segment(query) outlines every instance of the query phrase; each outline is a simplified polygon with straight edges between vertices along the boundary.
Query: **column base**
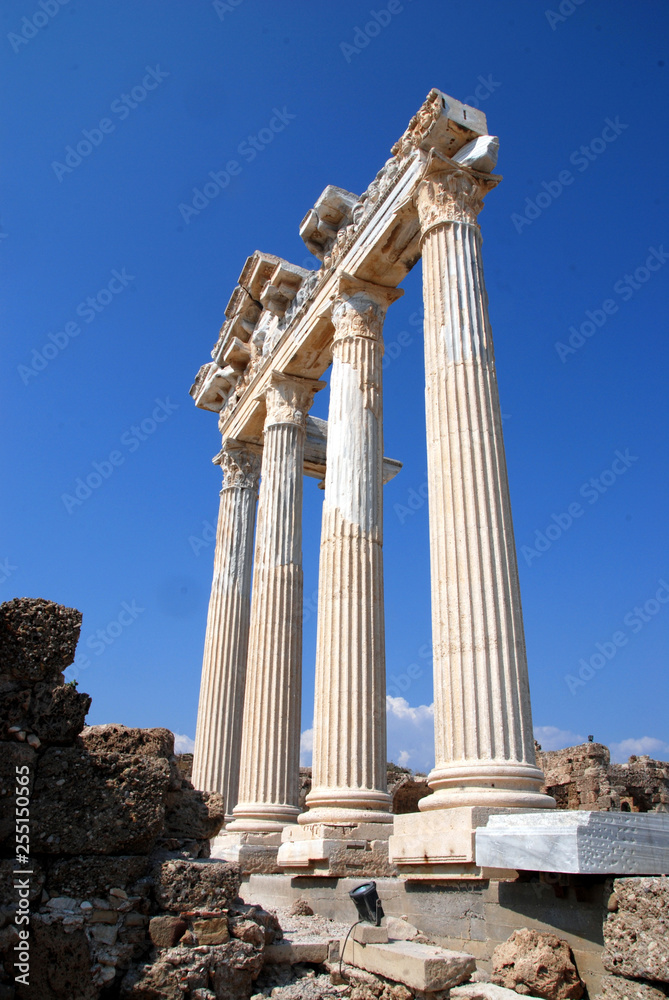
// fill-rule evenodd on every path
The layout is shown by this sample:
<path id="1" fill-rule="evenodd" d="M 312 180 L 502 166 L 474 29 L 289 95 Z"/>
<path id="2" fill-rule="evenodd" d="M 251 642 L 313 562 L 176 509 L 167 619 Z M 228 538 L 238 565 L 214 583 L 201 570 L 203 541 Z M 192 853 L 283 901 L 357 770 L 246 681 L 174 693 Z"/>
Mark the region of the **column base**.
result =
<path id="1" fill-rule="evenodd" d="M 239 803 L 233 810 L 233 816 L 232 821 L 226 824 L 226 831 L 236 832 L 271 833 L 280 833 L 286 825 L 294 824 L 301 812 L 298 806 L 257 803 Z"/>
<path id="2" fill-rule="evenodd" d="M 484 807 L 464 806 L 421 813 L 404 814 L 395 816 L 394 831 L 389 842 L 389 860 L 405 878 L 432 880 L 436 878 L 453 879 L 507 879 L 518 877 L 515 869 L 486 868 L 476 864 L 475 836 L 477 828 L 485 826 L 490 816 L 497 813 L 511 813 L 519 810 Z"/>
<path id="3" fill-rule="evenodd" d="M 312 788 L 306 798 L 307 810 L 300 815 L 297 822 L 302 826 L 311 826 L 323 824 L 330 826 L 347 826 L 372 823 L 392 823 L 391 807 L 392 803 L 391 797 L 387 792 L 371 789 L 346 789 Z"/>
<path id="4" fill-rule="evenodd" d="M 310 875 L 339 878 L 352 877 L 380 877 L 397 875 L 397 868 L 389 861 L 388 842 L 393 830 L 392 816 L 385 814 L 385 822 L 351 822 L 347 825 L 338 824 L 314 823 L 308 826 L 295 826 L 285 828 L 282 835 L 282 843 L 278 853 L 277 862 L 281 870 L 288 871 L 293 875 Z"/>
<path id="5" fill-rule="evenodd" d="M 224 830 L 210 841 L 210 857 L 234 863 L 240 867 L 242 874 L 281 874 L 281 869 L 277 864 L 277 856 L 281 841 L 281 832 L 266 833 L 248 832 L 228 832 Z"/>
<path id="6" fill-rule="evenodd" d="M 463 807 L 480 807 L 498 809 L 555 809 L 556 803 L 552 797 L 541 791 L 544 779 L 543 773 L 536 765 L 508 762 L 475 761 L 465 764 L 461 763 L 434 768 L 428 776 L 427 783 L 435 791 L 421 800 L 418 808 L 422 812 Z"/>

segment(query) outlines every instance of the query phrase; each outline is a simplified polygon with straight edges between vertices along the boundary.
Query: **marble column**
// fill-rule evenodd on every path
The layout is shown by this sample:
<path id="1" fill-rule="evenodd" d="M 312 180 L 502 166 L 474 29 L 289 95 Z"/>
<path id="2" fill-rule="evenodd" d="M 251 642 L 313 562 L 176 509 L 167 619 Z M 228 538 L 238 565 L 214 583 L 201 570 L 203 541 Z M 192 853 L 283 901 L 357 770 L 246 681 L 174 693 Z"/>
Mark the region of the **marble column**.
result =
<path id="1" fill-rule="evenodd" d="M 323 824 L 388 823 L 391 800 L 386 789 L 386 721 L 382 509 L 383 428 L 382 423 L 382 328 L 387 306 L 401 295 L 403 291 L 374 285 L 343 275 L 332 310 L 334 330 L 325 485 L 320 557 L 314 722 L 313 787 L 307 798 L 308 811 L 298 818 L 301 825 Z"/>
<path id="2" fill-rule="evenodd" d="M 251 612 L 251 620 L 241 755 L 239 799 L 229 831 L 275 833 L 296 820 L 299 812 L 299 755 L 301 711 L 302 627 L 303 587 L 302 562 L 302 512 L 304 452 L 306 418 L 315 392 L 325 384 L 313 380 L 274 372 L 265 394 L 266 413 Z"/>
<path id="3" fill-rule="evenodd" d="M 554 808 L 554 800 L 540 791 L 543 777 L 535 759 L 526 654 L 518 574 L 493 349 L 481 255 L 481 234 L 476 220 L 486 194 L 500 179 L 461 166 L 433 153 L 416 197 L 422 233 L 425 318 L 426 408 L 434 668 L 435 766 L 427 779 L 435 794 L 420 800 L 421 811 L 464 806 L 527 808 Z"/>
<path id="4" fill-rule="evenodd" d="M 214 573 L 209 606 L 202 674 L 193 766 L 193 784 L 200 789 L 220 792 L 224 796 L 226 815 L 230 819 L 237 796 L 248 639 L 254 531 L 261 458 L 234 441 L 226 441 L 219 457 L 223 473 L 214 561 Z"/>

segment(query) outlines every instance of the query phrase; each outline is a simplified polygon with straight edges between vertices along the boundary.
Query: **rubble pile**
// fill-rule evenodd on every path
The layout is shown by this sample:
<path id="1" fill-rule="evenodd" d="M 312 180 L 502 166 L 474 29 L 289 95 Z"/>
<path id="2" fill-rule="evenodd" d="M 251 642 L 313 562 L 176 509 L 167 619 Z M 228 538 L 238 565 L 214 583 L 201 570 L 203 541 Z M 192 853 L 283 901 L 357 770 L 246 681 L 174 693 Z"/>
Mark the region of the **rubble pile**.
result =
<path id="1" fill-rule="evenodd" d="M 544 790 L 556 800 L 558 809 L 644 812 L 669 810 L 669 763 L 654 760 L 647 756 L 631 756 L 627 764 L 611 764 L 608 747 L 598 743 L 587 743 L 557 751 L 542 751 L 537 744 L 537 762 L 544 772 L 545 778 Z"/>

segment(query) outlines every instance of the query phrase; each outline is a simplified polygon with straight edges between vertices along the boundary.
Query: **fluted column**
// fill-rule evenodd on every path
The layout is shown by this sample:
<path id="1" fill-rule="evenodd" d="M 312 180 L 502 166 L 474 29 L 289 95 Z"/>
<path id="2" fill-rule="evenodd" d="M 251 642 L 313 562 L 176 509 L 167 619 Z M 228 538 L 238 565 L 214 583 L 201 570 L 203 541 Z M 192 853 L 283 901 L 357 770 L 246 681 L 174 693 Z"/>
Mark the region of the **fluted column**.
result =
<path id="1" fill-rule="evenodd" d="M 239 798 L 229 830 L 279 832 L 286 823 L 294 823 L 299 812 L 299 759 L 301 694 L 303 577 L 302 572 L 302 511 L 304 451 L 306 417 L 315 393 L 324 383 L 275 372 L 265 393 L 266 415 L 251 610 L 251 620 L 241 756 Z"/>
<path id="2" fill-rule="evenodd" d="M 254 530 L 261 458 L 233 441 L 226 441 L 219 457 L 223 473 L 214 561 L 214 572 L 208 613 L 193 766 L 193 783 L 197 789 L 222 792 L 228 819 L 237 800 L 241 734 L 248 640 Z"/>
<path id="3" fill-rule="evenodd" d="M 382 545 L 382 475 L 383 453 L 382 403 L 382 328 L 387 306 L 403 293 L 396 289 L 379 287 L 343 275 L 332 311 L 334 332 L 319 581 L 314 724 L 313 785 L 306 802 L 310 810 L 299 818 L 301 824 L 389 821 L 390 799 L 386 790 L 386 728 L 384 614 Z"/>
<path id="4" fill-rule="evenodd" d="M 435 794 L 420 801 L 422 811 L 455 806 L 552 807 L 555 801 L 540 792 L 543 774 L 536 766 L 519 583 L 492 341 L 481 257 L 481 235 L 476 221 L 485 193 L 499 181 L 433 153 L 416 199 L 422 231 L 425 317 L 426 408 L 434 663 L 435 767 L 427 779 Z"/>

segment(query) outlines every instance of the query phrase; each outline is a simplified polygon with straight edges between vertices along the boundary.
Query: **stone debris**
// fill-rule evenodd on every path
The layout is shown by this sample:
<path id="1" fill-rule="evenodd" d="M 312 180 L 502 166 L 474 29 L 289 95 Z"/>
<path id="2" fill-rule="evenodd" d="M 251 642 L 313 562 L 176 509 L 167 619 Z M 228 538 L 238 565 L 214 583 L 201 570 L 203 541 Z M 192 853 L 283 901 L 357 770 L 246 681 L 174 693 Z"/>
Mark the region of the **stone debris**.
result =
<path id="1" fill-rule="evenodd" d="M 638 980 L 633 980 L 612 975 L 603 977 L 600 991 L 592 1000 L 666 1000 L 667 993 L 658 985 Z"/>
<path id="2" fill-rule="evenodd" d="M 669 983 L 669 877 L 633 877 L 616 879 L 613 884 L 616 906 L 615 912 L 610 912 L 604 924 L 604 935 L 605 947 L 602 959 L 605 968 L 616 975 Z"/>
<path id="3" fill-rule="evenodd" d="M 636 812 L 669 811 L 669 764 L 654 760 L 647 756 L 631 756 L 627 764 L 611 764 L 609 748 L 599 743 L 590 742 L 558 751 L 537 751 L 537 761 L 545 776 L 545 791 L 555 798 L 558 809 L 618 810 Z"/>
<path id="4" fill-rule="evenodd" d="M 553 934 L 523 928 L 513 932 L 508 940 L 495 948 L 493 955 L 493 982 L 498 985 L 545 1000 L 580 1000 L 584 992 L 584 985 L 579 976 L 568 944 Z"/>

